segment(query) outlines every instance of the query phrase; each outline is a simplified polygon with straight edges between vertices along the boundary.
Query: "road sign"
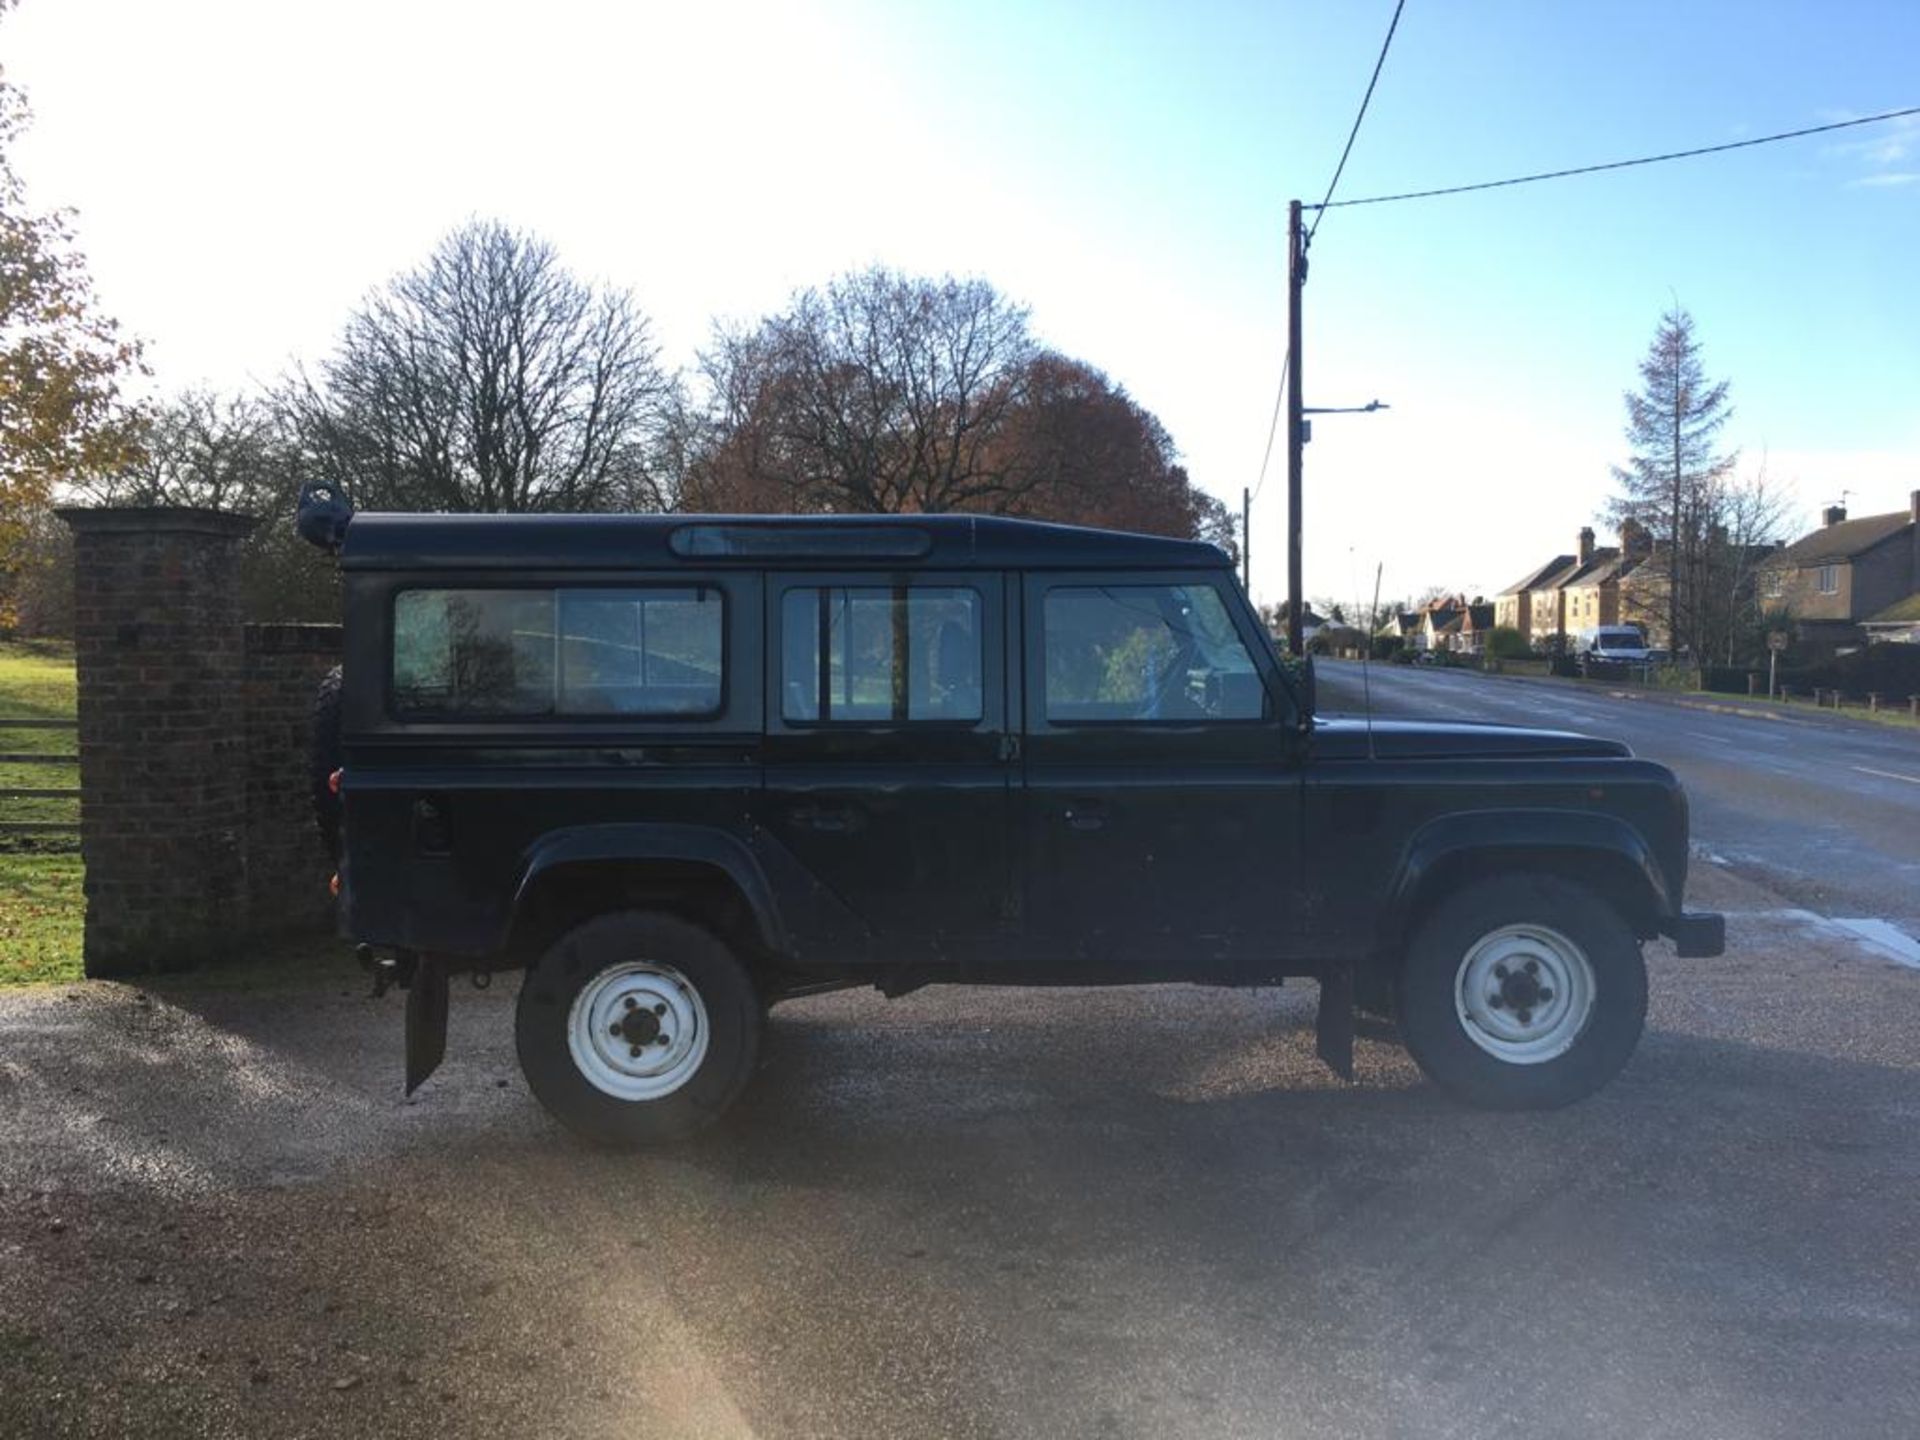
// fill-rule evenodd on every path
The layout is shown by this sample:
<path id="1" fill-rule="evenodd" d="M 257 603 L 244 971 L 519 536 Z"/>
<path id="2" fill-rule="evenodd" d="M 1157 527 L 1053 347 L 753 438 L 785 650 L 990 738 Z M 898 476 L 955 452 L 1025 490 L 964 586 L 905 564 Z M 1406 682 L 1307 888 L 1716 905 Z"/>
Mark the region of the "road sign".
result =
<path id="1" fill-rule="evenodd" d="M 1778 652 L 1785 651 L 1789 646 L 1791 638 L 1789 632 L 1776 630 L 1769 633 L 1768 638 L 1768 646 L 1771 651 Z"/>

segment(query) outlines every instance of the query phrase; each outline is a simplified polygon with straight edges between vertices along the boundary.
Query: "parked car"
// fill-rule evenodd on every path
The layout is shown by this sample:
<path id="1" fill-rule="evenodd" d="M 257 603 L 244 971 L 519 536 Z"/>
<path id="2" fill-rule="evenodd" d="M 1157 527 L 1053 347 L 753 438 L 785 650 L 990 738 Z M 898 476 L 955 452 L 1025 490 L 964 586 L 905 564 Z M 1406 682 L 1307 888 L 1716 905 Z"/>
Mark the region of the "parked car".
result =
<path id="1" fill-rule="evenodd" d="M 933 982 L 1019 985 L 1320 982 L 1319 1053 L 1350 1076 L 1354 1007 L 1392 1013 L 1423 1071 L 1461 1100 L 1505 1109 L 1560 1106 L 1591 1093 L 1624 1066 L 1641 1033 L 1648 990 L 1640 943 L 1663 933 L 1690 957 L 1721 952 L 1722 920 L 1682 909 L 1689 853 L 1686 800 L 1673 774 L 1609 740 L 1541 730 L 1316 716 L 1310 666 L 1284 666 L 1221 550 L 1206 544 L 974 516 L 808 517 L 352 515 L 311 501 L 302 531 L 337 547 L 344 582 L 345 670 L 320 703 L 321 810 L 338 846 L 339 923 L 380 977 L 407 987 L 407 1087 L 419 1086 L 444 1051 L 448 976 L 524 969 L 514 1020 L 520 1063 L 533 1094 L 567 1125 L 603 1141 L 636 1145 L 684 1136 L 722 1113 L 751 1077 L 770 1006 L 857 984 L 897 996 Z"/>

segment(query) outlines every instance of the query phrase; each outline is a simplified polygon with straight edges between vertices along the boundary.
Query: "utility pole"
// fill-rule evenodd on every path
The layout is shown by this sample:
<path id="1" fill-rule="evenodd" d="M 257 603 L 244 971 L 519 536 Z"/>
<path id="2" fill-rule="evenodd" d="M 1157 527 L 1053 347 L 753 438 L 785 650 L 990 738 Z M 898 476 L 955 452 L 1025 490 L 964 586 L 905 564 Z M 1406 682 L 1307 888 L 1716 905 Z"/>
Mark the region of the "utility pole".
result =
<path id="1" fill-rule="evenodd" d="M 1307 266 L 1301 202 L 1292 200 L 1289 211 L 1289 339 L 1290 375 L 1288 399 L 1288 489 L 1289 514 L 1288 537 L 1289 595 L 1288 602 L 1288 645 L 1291 656 L 1303 655 L 1302 512 L 1302 452 L 1305 439 L 1302 402 L 1304 369 L 1301 304 Z"/>
<path id="2" fill-rule="evenodd" d="M 1251 601 L 1250 562 L 1250 528 L 1251 496 L 1250 487 L 1243 487 L 1242 543 L 1243 588 Z"/>

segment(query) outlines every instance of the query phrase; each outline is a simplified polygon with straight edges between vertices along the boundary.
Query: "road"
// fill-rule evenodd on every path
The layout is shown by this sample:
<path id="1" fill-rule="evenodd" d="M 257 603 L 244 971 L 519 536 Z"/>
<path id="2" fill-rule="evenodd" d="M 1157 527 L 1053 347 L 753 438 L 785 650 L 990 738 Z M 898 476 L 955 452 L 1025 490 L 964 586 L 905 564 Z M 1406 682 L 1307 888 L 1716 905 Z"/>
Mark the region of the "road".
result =
<path id="1" fill-rule="evenodd" d="M 1758 716 L 1705 709 L 1583 684 L 1488 677 L 1466 671 L 1383 665 L 1369 668 L 1376 714 L 1541 726 L 1624 740 L 1640 755 L 1668 764 L 1688 787 L 1697 858 L 1760 884 L 1786 908 L 1801 908 L 1828 917 L 1886 922 L 1911 940 L 1920 936 L 1920 731 L 1826 717 Z M 1365 709 L 1359 666 L 1335 662 L 1320 668 L 1321 709 L 1359 714 Z"/>

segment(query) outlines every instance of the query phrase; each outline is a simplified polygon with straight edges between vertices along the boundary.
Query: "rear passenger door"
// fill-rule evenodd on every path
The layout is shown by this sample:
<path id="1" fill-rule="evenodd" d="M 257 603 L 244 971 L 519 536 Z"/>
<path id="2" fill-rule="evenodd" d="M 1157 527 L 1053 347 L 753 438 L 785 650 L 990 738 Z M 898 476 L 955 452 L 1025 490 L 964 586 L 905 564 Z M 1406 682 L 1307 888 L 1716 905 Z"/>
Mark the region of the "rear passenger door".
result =
<path id="1" fill-rule="evenodd" d="M 770 577 L 767 593 L 767 709 L 762 827 L 868 927 L 869 955 L 875 963 L 961 962 L 991 954 L 1008 928 L 1010 774 L 1004 634 L 1005 582 L 998 573 L 786 573 Z"/>
<path id="2" fill-rule="evenodd" d="M 1148 575 L 1126 573 L 1031 574 L 1025 584 L 1025 874 L 1031 950 L 1042 960 L 1074 962 L 1087 979 L 1257 978 L 1275 973 L 1299 942 L 1296 903 L 1300 897 L 1301 749 L 1290 701 L 1232 583 L 1216 573 Z"/>

